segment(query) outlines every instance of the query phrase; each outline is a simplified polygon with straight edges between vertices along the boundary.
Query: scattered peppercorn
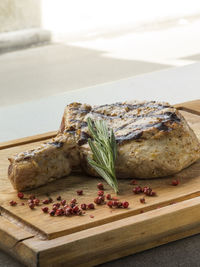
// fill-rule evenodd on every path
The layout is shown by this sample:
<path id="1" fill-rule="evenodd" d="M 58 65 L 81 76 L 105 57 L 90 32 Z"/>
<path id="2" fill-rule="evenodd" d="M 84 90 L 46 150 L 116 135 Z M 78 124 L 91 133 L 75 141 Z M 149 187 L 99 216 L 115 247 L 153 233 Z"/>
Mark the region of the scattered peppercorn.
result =
<path id="1" fill-rule="evenodd" d="M 83 195 L 83 190 L 77 190 L 77 195 Z"/>
<path id="2" fill-rule="evenodd" d="M 76 204 L 72 202 L 71 204 L 70 202 L 70 207 L 73 208 Z"/>
<path id="3" fill-rule="evenodd" d="M 172 184 L 173 186 L 177 186 L 179 183 L 179 181 L 177 180 L 172 180 Z"/>
<path id="4" fill-rule="evenodd" d="M 33 200 L 33 203 L 37 206 L 39 206 L 40 200 L 36 198 L 36 199 Z"/>
<path id="5" fill-rule="evenodd" d="M 77 214 L 79 211 L 80 210 L 78 206 L 74 206 L 72 210 L 73 214 Z"/>
<path id="6" fill-rule="evenodd" d="M 76 199 L 72 199 L 71 202 L 72 203 L 77 203 L 77 200 Z"/>
<path id="7" fill-rule="evenodd" d="M 62 204 L 63 206 L 66 204 L 66 200 L 62 200 L 61 202 L 61 206 Z"/>
<path id="8" fill-rule="evenodd" d="M 34 209 L 35 208 L 35 204 L 33 203 L 29 203 L 29 207 L 30 209 Z"/>
<path id="9" fill-rule="evenodd" d="M 10 206 L 16 206 L 17 204 L 17 202 L 12 200 L 12 201 L 9 202 Z"/>
<path id="10" fill-rule="evenodd" d="M 98 197 L 97 196 L 94 200 L 94 202 L 95 204 L 100 205 L 101 203 L 101 199 Z"/>
<path id="11" fill-rule="evenodd" d="M 143 192 L 142 188 L 140 186 L 136 186 L 138 187 L 133 188 L 133 193 L 138 194 Z"/>
<path id="12" fill-rule="evenodd" d="M 53 210 L 52 209 L 49 213 L 50 216 L 54 216 L 55 215 L 55 211 Z"/>
<path id="13" fill-rule="evenodd" d="M 104 190 L 104 185 L 102 183 L 98 183 L 97 186 L 98 189 L 100 190 Z"/>
<path id="14" fill-rule="evenodd" d="M 24 206 L 26 204 L 22 202 L 21 205 Z"/>
<path id="15" fill-rule="evenodd" d="M 31 200 L 35 199 L 35 195 L 31 195 L 30 194 L 29 199 L 33 199 Z"/>
<path id="16" fill-rule="evenodd" d="M 93 203 L 89 203 L 91 204 L 88 204 L 88 209 L 94 209 L 95 207 Z"/>
<path id="17" fill-rule="evenodd" d="M 90 218 L 94 218 L 94 215 L 90 215 Z"/>
<path id="18" fill-rule="evenodd" d="M 56 198 L 58 202 L 59 201 L 61 200 L 61 196 L 59 196 Z"/>
<path id="19" fill-rule="evenodd" d="M 118 201 L 113 201 L 113 206 L 117 207 L 118 205 Z"/>
<path id="20" fill-rule="evenodd" d="M 140 198 L 140 201 L 143 205 L 145 202 L 145 198 L 143 197 L 144 198 Z"/>
<path id="21" fill-rule="evenodd" d="M 60 208 L 56 210 L 55 214 L 56 216 L 60 216 L 64 215 L 64 210 L 61 208 Z"/>
<path id="22" fill-rule="evenodd" d="M 129 202 L 125 201 L 126 202 L 122 202 L 122 204 L 124 208 L 128 208 L 129 204 Z"/>
<path id="23" fill-rule="evenodd" d="M 107 200 L 111 200 L 112 199 L 111 194 L 107 194 L 106 197 Z"/>
<path id="24" fill-rule="evenodd" d="M 24 198 L 24 194 L 22 192 L 18 192 L 18 195 L 17 193 L 18 198 L 23 199 Z"/>
<path id="25" fill-rule="evenodd" d="M 98 191 L 97 195 L 98 193 L 98 196 L 103 196 L 104 195 L 104 191 L 103 190 L 99 190 L 101 191 Z"/>
<path id="26" fill-rule="evenodd" d="M 155 196 L 156 194 L 156 192 L 152 191 L 152 188 L 148 187 L 144 187 L 142 190 L 144 194 L 146 194 L 148 196 Z"/>
<path id="27" fill-rule="evenodd" d="M 43 207 L 42 210 L 44 213 L 48 213 L 48 209 L 49 211 L 48 207 Z"/>
<path id="28" fill-rule="evenodd" d="M 81 208 L 82 210 L 86 210 L 87 209 L 87 205 L 83 203 L 82 205 L 81 203 Z"/>
<path id="29" fill-rule="evenodd" d="M 117 206 L 119 208 L 121 208 L 123 206 L 122 203 L 123 202 L 118 201 Z"/>
<path id="30" fill-rule="evenodd" d="M 60 203 L 57 203 L 53 204 L 53 207 L 58 208 L 60 207 Z"/>
<path id="31" fill-rule="evenodd" d="M 29 199 L 28 202 L 28 204 L 34 203 L 34 200 L 33 199 Z"/>
<path id="32" fill-rule="evenodd" d="M 112 202 L 111 200 L 107 202 L 107 204 L 111 209 L 113 205 L 113 200 Z"/>
<path id="33" fill-rule="evenodd" d="M 65 209 L 65 215 L 68 216 L 72 214 L 73 212 L 72 208 L 70 207 L 69 207 Z"/>

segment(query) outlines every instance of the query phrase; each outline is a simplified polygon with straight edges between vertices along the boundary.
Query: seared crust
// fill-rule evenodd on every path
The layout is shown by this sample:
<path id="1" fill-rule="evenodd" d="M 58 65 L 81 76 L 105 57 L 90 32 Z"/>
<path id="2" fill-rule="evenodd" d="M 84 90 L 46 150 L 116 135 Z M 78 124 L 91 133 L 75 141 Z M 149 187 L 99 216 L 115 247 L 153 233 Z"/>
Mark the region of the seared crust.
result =
<path id="1" fill-rule="evenodd" d="M 166 103 L 162 103 L 153 101 L 147 102 L 130 101 L 128 102 L 91 107 L 90 105 L 78 103 L 72 103 L 66 107 L 58 134 L 56 138 L 36 149 L 21 153 L 9 159 L 11 163 L 8 170 L 8 176 L 16 190 L 23 190 L 36 187 L 58 178 L 69 175 L 71 171 L 80 171 L 80 167 L 90 175 L 97 175 L 87 163 L 87 158 L 91 153 L 88 143 L 89 133 L 87 125 L 87 118 L 90 117 L 95 120 L 104 119 L 107 123 L 114 131 L 118 145 L 118 156 L 116 164 L 116 173 L 118 178 L 149 178 L 160 177 L 176 173 L 188 166 L 200 158 L 200 145 L 198 139 L 181 114 L 173 107 Z"/>

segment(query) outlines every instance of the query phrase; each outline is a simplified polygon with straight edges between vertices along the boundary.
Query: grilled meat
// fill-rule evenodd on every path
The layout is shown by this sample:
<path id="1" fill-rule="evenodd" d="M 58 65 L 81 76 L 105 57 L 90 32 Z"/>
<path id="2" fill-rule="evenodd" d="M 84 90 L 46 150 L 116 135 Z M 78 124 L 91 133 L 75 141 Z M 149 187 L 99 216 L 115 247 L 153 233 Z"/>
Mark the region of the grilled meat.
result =
<path id="1" fill-rule="evenodd" d="M 102 119 L 106 121 L 109 127 L 113 129 L 118 146 L 118 157 L 116 163 L 116 173 L 118 178 L 152 178 L 165 176 L 176 173 L 195 162 L 200 156 L 200 145 L 198 139 L 181 114 L 173 107 L 166 103 L 154 102 L 156 101 L 147 102 L 129 101 L 131 102 L 118 103 L 91 107 L 90 105 L 78 103 L 73 103 L 67 106 L 64 113 L 58 135 L 55 140 L 43 145 L 34 151 L 21 153 L 10 159 L 11 163 L 9 170 L 9 177 L 14 187 L 19 190 L 36 187 L 47 182 L 67 175 L 72 171 L 80 171 L 80 168 L 87 173 L 94 176 L 98 174 L 87 164 L 87 158 L 91 153 L 88 143 L 88 139 L 90 136 L 87 125 L 88 116 L 94 120 Z M 63 145 L 50 145 L 55 142 Z"/>

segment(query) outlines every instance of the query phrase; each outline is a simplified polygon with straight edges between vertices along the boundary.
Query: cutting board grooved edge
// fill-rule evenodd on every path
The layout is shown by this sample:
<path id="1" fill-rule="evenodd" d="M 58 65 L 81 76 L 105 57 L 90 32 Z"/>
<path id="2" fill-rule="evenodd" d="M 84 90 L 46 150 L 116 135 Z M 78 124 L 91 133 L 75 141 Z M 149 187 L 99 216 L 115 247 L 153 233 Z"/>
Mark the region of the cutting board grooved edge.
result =
<path id="1" fill-rule="evenodd" d="M 179 107 L 176 109 L 180 110 L 185 111 L 192 114 L 199 115 L 200 115 L 200 112 L 195 110 L 189 109 L 191 108 L 183 107 Z"/>
<path id="2" fill-rule="evenodd" d="M 14 214 L 13 214 L 1 206 L 0 207 L 0 212 L 1 216 L 10 222 L 14 224 L 20 228 L 24 229 L 31 234 L 36 237 L 37 237 L 42 240 L 47 240 L 49 239 L 47 234 L 35 227 L 31 225 L 27 222 L 25 222 L 19 218 Z"/>

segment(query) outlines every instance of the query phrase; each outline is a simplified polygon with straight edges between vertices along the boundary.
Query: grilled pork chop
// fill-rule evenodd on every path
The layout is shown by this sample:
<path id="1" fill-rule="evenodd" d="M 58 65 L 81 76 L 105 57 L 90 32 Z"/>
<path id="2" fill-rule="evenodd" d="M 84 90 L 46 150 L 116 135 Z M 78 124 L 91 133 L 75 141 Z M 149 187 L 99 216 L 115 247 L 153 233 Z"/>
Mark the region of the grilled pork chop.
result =
<path id="1" fill-rule="evenodd" d="M 118 178 L 152 178 L 165 176 L 176 173 L 188 166 L 200 158 L 200 145 L 198 139 L 181 114 L 173 107 L 166 103 L 154 102 L 156 101 L 147 102 L 129 101 L 131 102 L 117 103 L 108 105 L 94 106 L 78 103 L 72 103 L 66 107 L 58 134 L 55 138 L 35 149 L 20 153 L 10 158 L 10 165 L 8 171 L 9 178 L 14 187 L 18 190 L 24 190 L 36 187 L 58 178 L 68 175 L 72 172 L 77 171 L 83 171 L 93 176 L 97 175 L 87 162 L 87 158 L 91 153 L 88 143 L 90 136 L 87 125 L 88 116 L 94 120 L 104 119 L 107 123 L 108 127 L 113 128 L 118 146 L 118 155 L 116 163 L 116 174 Z"/>

